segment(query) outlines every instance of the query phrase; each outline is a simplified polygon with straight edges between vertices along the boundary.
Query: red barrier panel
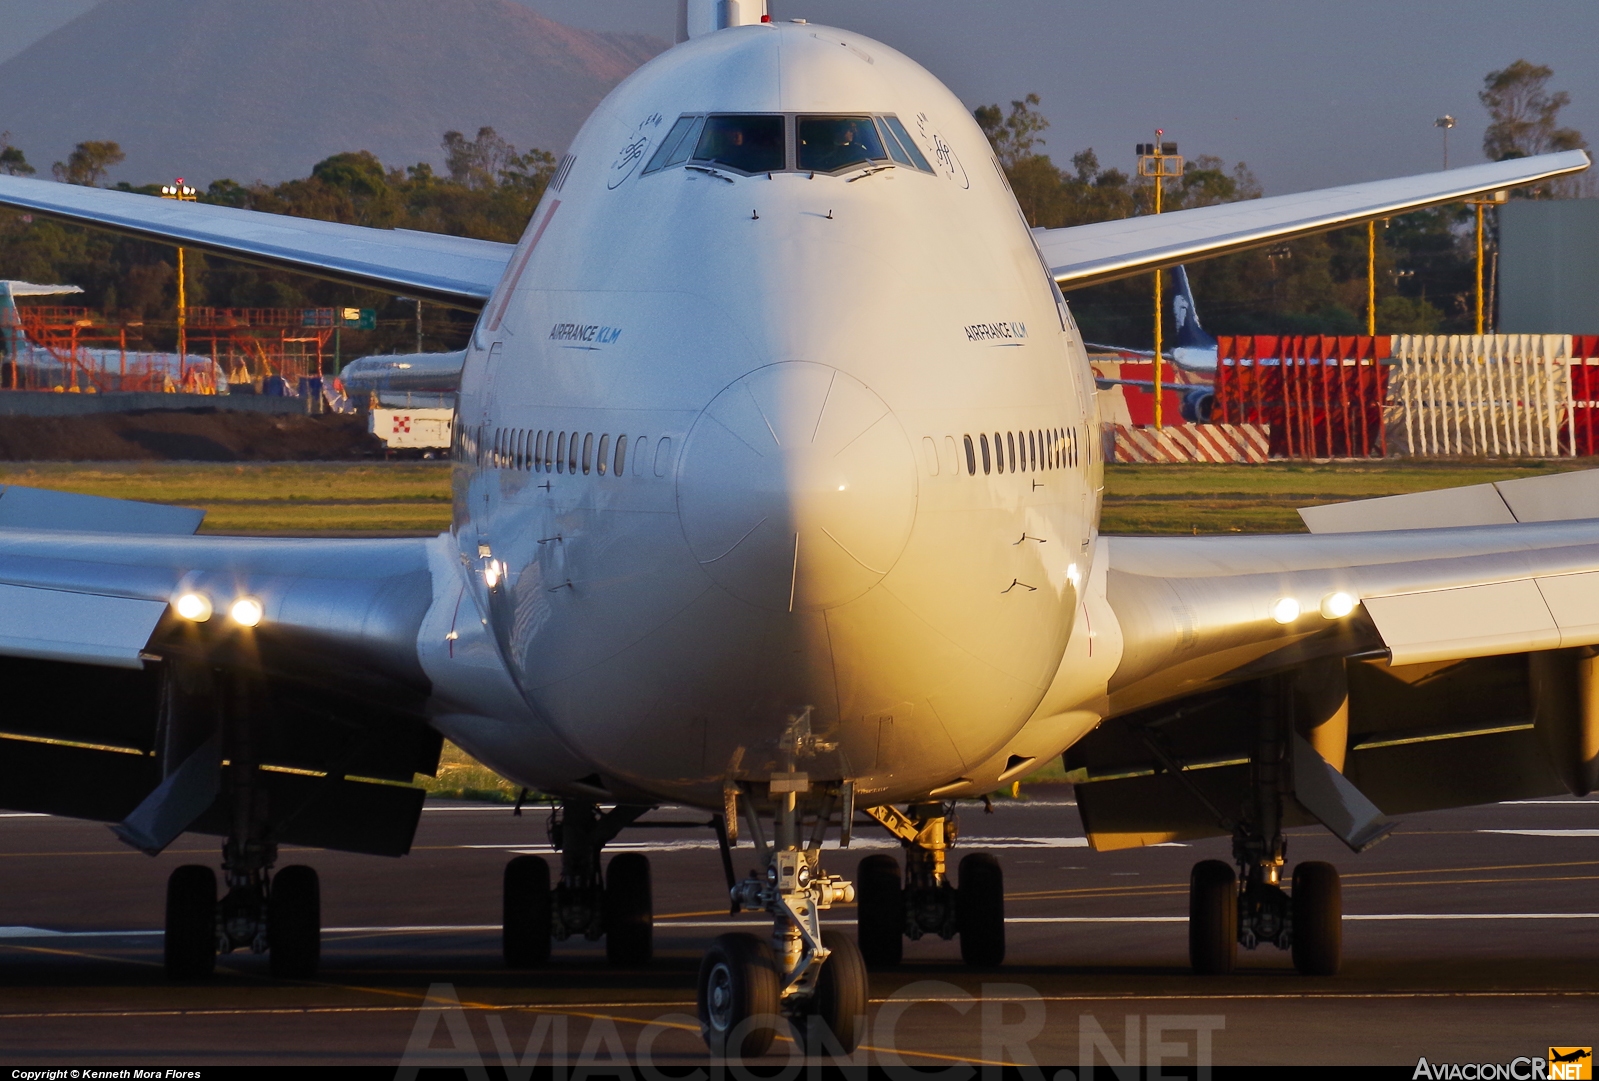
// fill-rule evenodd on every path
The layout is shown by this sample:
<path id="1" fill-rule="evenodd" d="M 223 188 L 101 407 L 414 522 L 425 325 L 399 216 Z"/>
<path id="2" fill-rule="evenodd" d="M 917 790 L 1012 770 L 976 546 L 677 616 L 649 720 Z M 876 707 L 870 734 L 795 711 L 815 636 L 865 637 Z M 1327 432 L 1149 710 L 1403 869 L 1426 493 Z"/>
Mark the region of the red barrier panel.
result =
<path id="1" fill-rule="evenodd" d="M 1571 394 L 1573 413 L 1569 420 L 1570 432 L 1562 434 L 1562 442 L 1569 438 L 1574 444 L 1575 455 L 1586 456 L 1599 454 L 1599 412 L 1599 335 L 1572 335 Z"/>
<path id="2" fill-rule="evenodd" d="M 1391 337 L 1263 336 L 1219 336 L 1214 421 L 1226 424 L 1264 424 L 1270 427 L 1270 452 L 1273 457 L 1310 459 L 1382 456 L 1386 451 L 1382 412 L 1389 369 L 1382 362 L 1391 356 Z"/>

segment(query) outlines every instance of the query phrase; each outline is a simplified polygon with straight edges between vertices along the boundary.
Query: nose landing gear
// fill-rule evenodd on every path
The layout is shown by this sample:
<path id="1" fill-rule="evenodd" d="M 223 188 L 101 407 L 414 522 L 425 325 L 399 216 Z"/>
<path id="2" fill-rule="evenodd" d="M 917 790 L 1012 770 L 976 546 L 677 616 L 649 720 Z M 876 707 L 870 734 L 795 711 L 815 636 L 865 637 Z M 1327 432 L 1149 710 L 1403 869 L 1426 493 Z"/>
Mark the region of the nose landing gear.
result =
<path id="1" fill-rule="evenodd" d="M 766 911 L 774 920 L 769 942 L 746 933 L 719 936 L 701 964 L 697 995 L 702 1034 L 713 1055 L 729 1058 L 757 1057 L 769 1049 L 785 1020 L 808 1053 L 846 1055 L 854 1051 L 864 1033 L 867 993 L 867 971 L 856 944 L 848 935 L 821 928 L 820 913 L 833 905 L 855 901 L 855 885 L 822 870 L 819 857 L 823 836 L 842 795 L 845 823 L 852 812 L 847 787 L 814 794 L 815 822 L 808 844 L 801 841 L 803 811 L 798 796 L 812 791 L 804 773 L 774 775 L 770 790 L 774 804 L 774 843 L 768 847 L 760 829 L 760 819 L 748 798 L 730 797 L 741 805 L 765 874 L 753 873 L 730 890 L 735 911 Z"/>

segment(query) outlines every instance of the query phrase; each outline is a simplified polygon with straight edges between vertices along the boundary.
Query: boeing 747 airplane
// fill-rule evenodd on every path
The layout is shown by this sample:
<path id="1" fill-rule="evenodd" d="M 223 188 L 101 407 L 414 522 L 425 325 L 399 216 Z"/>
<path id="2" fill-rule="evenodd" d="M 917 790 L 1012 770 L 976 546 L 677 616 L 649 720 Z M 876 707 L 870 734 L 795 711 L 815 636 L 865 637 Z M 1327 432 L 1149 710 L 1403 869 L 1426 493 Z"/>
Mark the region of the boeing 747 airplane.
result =
<path id="1" fill-rule="evenodd" d="M 1541 181 L 1588 167 L 1578 151 L 1067 229 L 1030 233 L 986 140 L 963 104 L 931 74 L 890 47 L 845 30 L 765 18 L 758 0 L 690 0 L 684 42 L 640 68 L 601 103 L 574 140 L 518 245 L 344 225 L 0 176 L 0 205 L 479 311 L 461 373 L 450 532 L 428 540 L 296 540 L 195 536 L 195 511 L 13 488 L 0 493 L 0 806 L 107 821 L 128 844 L 157 853 L 185 831 L 221 837 L 223 889 L 210 865 L 175 870 L 167 889 L 166 966 L 175 978 L 207 974 L 219 949 L 268 951 L 276 975 L 306 978 L 319 964 L 319 879 L 308 865 L 276 866 L 283 843 L 401 856 L 409 847 L 424 795 L 409 782 L 433 770 L 445 735 L 513 781 L 557 798 L 559 866 L 519 855 L 504 872 L 504 954 L 513 967 L 545 963 L 553 940 L 602 937 L 615 964 L 640 965 L 651 957 L 650 869 L 637 852 L 603 860 L 604 846 L 648 808 L 667 801 L 710 810 L 723 845 L 753 846 L 761 872 L 713 891 L 770 918 L 771 934 L 718 937 L 699 970 L 699 1018 L 713 1052 L 759 1055 L 783 1022 L 817 1051 L 854 1048 L 867 1007 L 866 967 L 898 961 L 907 937 L 955 937 L 973 966 L 1005 957 L 1003 868 L 989 853 L 953 854 L 952 808 L 1065 755 L 1089 841 L 1100 849 L 1230 834 L 1236 859 L 1193 869 L 1191 959 L 1200 971 L 1228 971 L 1240 946 L 1288 948 L 1304 973 L 1339 969 L 1339 875 L 1329 863 L 1288 864 L 1283 829 L 1317 820 L 1357 851 L 1382 837 L 1396 813 L 1594 787 L 1599 758 L 1599 524 L 1599 492 L 1585 473 L 1318 510 L 1308 536 L 1103 538 L 1093 375 L 1062 290 Z M 871 855 L 848 876 L 825 839 L 847 842 L 859 816 L 900 838 L 905 858 Z M 823 928 L 821 912 L 856 903 L 856 935 Z"/>

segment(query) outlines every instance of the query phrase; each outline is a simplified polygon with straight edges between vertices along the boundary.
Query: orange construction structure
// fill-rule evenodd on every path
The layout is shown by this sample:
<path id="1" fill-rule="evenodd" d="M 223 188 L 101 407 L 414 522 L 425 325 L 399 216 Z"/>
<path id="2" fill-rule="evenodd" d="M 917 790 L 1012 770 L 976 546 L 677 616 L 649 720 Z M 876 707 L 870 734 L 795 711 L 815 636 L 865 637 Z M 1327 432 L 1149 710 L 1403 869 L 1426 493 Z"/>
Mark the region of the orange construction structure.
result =
<path id="1" fill-rule="evenodd" d="M 114 321 L 88 308 L 20 303 L 15 307 L 17 326 L 6 328 L 9 347 L 0 370 L 0 389 L 91 392 L 150 391 L 217 392 L 220 383 L 259 390 L 276 378 L 292 393 L 301 379 L 322 375 L 335 329 L 336 309 L 250 309 L 188 308 L 185 328 L 187 349 L 184 355 L 155 348 L 147 337 L 154 331 L 176 330 L 175 324 Z"/>

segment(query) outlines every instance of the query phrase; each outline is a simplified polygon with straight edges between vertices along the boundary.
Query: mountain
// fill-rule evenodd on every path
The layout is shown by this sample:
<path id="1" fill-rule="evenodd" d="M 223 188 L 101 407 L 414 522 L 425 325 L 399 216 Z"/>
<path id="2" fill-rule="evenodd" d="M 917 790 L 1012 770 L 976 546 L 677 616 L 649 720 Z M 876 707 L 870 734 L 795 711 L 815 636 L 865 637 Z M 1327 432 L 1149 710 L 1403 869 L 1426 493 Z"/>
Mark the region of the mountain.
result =
<path id="1" fill-rule="evenodd" d="M 370 150 L 391 167 L 426 160 L 441 165 L 440 136 L 450 128 L 471 134 L 490 125 L 520 149 L 539 147 L 560 154 L 599 99 L 626 75 L 668 45 L 656 38 L 569 28 L 510 0 L 106 0 L 0 64 L 0 125 L 43 176 L 81 140 L 119 141 L 128 157 L 111 178 L 145 184 L 180 176 L 203 185 L 216 178 L 275 181 L 307 175 L 313 163 L 342 150 Z"/>

